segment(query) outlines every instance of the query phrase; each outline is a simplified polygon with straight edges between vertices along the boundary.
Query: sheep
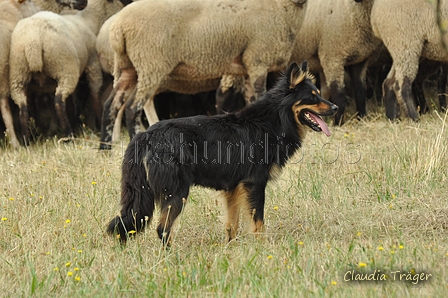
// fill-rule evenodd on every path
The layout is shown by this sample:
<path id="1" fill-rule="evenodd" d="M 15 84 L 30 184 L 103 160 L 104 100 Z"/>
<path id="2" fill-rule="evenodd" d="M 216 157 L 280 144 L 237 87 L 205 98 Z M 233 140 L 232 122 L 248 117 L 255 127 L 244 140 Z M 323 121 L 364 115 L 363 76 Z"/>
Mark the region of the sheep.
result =
<path id="1" fill-rule="evenodd" d="M 89 0 L 87 7 L 83 10 L 75 14 L 59 15 L 49 12 L 40 12 L 29 18 L 21 20 L 14 29 L 11 38 L 10 67 L 10 86 L 12 99 L 20 108 L 20 122 L 23 136 L 27 141 L 29 137 L 27 99 L 25 92 L 26 87 L 33 76 L 41 80 L 45 77 L 49 77 L 55 80 L 57 84 L 55 95 L 55 108 L 63 136 L 68 137 L 73 135 L 73 131 L 69 123 L 65 105 L 65 100 L 75 89 L 81 74 L 85 71 L 89 82 L 94 109 L 99 119 L 101 112 L 101 106 L 98 101 L 98 93 L 102 83 L 102 75 L 101 68 L 95 48 L 96 35 L 106 19 L 121 9 L 123 5 L 119 0 Z"/>
<path id="2" fill-rule="evenodd" d="M 398 117 L 397 103 L 403 114 L 414 120 L 418 120 L 419 115 L 414 103 L 412 84 L 418 73 L 420 59 L 424 58 L 435 61 L 448 62 L 448 54 L 445 49 L 442 40 L 441 33 L 436 21 L 436 12 L 435 5 L 426 0 L 399 0 L 395 1 L 383 0 L 376 0 L 371 13 L 371 24 L 375 36 L 382 40 L 393 60 L 392 67 L 383 83 L 383 96 L 386 108 L 386 116 L 392 120 Z M 448 1 L 442 1 L 440 11 L 442 19 L 448 19 Z"/>
<path id="3" fill-rule="evenodd" d="M 67 7 L 78 10 L 84 9 L 87 4 L 87 0 L 35 0 L 31 1 L 13 0 L 1 0 L 0 3 L 0 109 L 6 129 L 6 133 L 9 137 L 12 148 L 17 148 L 21 145 L 14 131 L 13 119 L 9 104 L 9 97 L 10 93 L 9 86 L 9 60 L 11 33 L 18 22 L 23 18 L 28 17 L 41 10 L 45 10 L 52 11 L 57 13 L 61 12 L 63 7 Z"/>
<path id="4" fill-rule="evenodd" d="M 307 9 L 304 20 L 297 36 L 297 46 L 294 48 L 290 62 L 308 60 L 310 69 L 315 74 L 319 73 L 321 91 L 324 98 L 329 99 L 340 107 L 335 116 L 335 124 L 342 124 L 346 103 L 346 96 L 344 88 L 344 79 L 346 68 L 353 82 L 358 115 L 362 117 L 366 115 L 366 74 L 367 66 L 376 58 L 373 54 L 379 51 L 382 42 L 373 36 L 370 21 L 370 13 L 375 0 L 315 0 L 308 3 Z M 217 97 L 222 102 L 226 96 L 225 91 L 232 93 L 234 89 L 229 89 L 227 82 L 232 80 L 224 77 L 217 91 Z M 248 103 L 248 97 L 245 102 Z"/>
<path id="5" fill-rule="evenodd" d="M 367 66 L 371 62 L 367 60 L 381 47 L 381 41 L 374 37 L 370 22 L 370 15 L 374 0 L 317 0 L 308 3 L 306 15 L 298 35 L 298 45 L 294 50 L 292 57 L 295 61 L 309 60 L 310 70 L 315 73 L 320 72 L 322 94 L 326 97 L 330 97 L 332 102 L 340 107 L 335 117 L 335 124 L 342 124 L 346 103 L 346 96 L 344 90 L 344 67 L 346 67 L 353 81 L 358 114 L 361 118 L 366 115 L 365 79 Z"/>
<path id="6" fill-rule="evenodd" d="M 207 0 L 173 0 L 169 1 L 155 0 L 153 1 L 140 1 L 130 4 L 117 14 L 110 28 L 110 42 L 115 53 L 114 66 L 114 90 L 111 95 L 112 99 L 104 104 L 100 149 L 107 149 L 112 137 L 113 124 L 120 105 L 112 105 L 111 102 L 123 102 L 127 97 L 126 115 L 129 133 L 131 137 L 139 130 L 143 105 L 148 102 L 145 108 L 150 125 L 157 122 L 158 118 L 154 108 L 153 98 L 163 84 L 167 85 L 176 84 L 198 88 L 203 88 L 204 81 L 216 87 L 222 74 L 249 75 L 251 96 L 256 99 L 264 92 L 267 71 L 283 69 L 289 61 L 295 42 L 295 37 L 300 27 L 306 7 L 306 0 Z M 136 96 L 130 99 L 130 94 L 137 84 Z"/>

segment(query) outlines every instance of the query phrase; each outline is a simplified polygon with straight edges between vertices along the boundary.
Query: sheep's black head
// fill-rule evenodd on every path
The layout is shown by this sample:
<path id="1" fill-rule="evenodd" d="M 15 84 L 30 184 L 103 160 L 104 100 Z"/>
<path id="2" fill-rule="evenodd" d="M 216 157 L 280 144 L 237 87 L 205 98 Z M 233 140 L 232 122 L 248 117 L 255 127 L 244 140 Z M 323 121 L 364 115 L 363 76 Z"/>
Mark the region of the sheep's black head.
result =
<path id="1" fill-rule="evenodd" d="M 88 1 L 86 0 L 56 0 L 56 3 L 60 4 L 62 6 L 77 10 L 83 10 L 87 5 Z"/>
<path id="2" fill-rule="evenodd" d="M 315 80 L 313 75 L 309 72 L 307 63 L 305 60 L 300 66 L 293 62 L 285 74 L 289 84 L 290 94 L 288 101 L 288 105 L 291 105 L 291 107 L 295 121 L 299 127 L 305 125 L 316 131 L 323 131 L 328 136 L 331 134 L 326 124 L 320 116 L 330 116 L 335 114 L 338 108 L 337 106 L 321 97 L 320 92 L 314 84 Z"/>

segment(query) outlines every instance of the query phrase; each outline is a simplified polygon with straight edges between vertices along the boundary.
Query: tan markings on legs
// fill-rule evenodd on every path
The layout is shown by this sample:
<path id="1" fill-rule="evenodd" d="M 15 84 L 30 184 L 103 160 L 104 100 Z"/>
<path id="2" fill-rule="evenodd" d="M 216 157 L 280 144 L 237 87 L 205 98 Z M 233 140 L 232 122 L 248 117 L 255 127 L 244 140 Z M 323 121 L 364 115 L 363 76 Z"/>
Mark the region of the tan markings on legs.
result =
<path id="1" fill-rule="evenodd" d="M 253 219 L 255 218 L 256 209 L 252 209 L 250 213 L 250 232 L 251 232 L 258 235 L 259 234 L 263 232 L 264 232 L 264 226 L 262 221 L 258 219 L 258 220 Z"/>
<path id="2" fill-rule="evenodd" d="M 240 183 L 233 191 L 225 193 L 225 202 L 227 210 L 226 215 L 227 217 L 225 226 L 228 238 L 229 242 L 236 237 L 237 230 L 238 230 L 241 205 L 247 201 L 248 192 L 244 184 Z"/>

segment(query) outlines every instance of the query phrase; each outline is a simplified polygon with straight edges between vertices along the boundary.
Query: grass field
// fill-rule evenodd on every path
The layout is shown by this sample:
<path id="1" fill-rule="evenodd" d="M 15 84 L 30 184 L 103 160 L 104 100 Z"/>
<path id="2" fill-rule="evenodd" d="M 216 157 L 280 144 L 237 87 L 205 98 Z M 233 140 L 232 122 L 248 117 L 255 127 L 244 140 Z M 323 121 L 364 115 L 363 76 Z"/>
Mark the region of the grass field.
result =
<path id="1" fill-rule="evenodd" d="M 446 116 L 434 112 L 415 123 L 406 120 L 399 123 L 389 123 L 381 113 L 372 113 L 366 121 L 348 123 L 341 128 L 333 127 L 331 138 L 310 131 L 301 150 L 276 181 L 270 183 L 267 189 L 265 233 L 261 238 L 241 231 L 236 241 L 227 244 L 222 220 L 223 210 L 218 192 L 194 186 L 176 226 L 172 250 L 164 250 L 156 234 L 154 225 L 123 247 L 104 232 L 107 222 L 119 212 L 120 162 L 127 138 L 110 153 L 97 152 L 98 138 L 88 133 L 69 144 L 50 140 L 17 151 L 7 148 L 0 149 L 0 218 L 0 297 L 137 297 L 316 297 L 394 297 L 413 296 L 444 297 L 448 291 L 448 132 Z M 373 273 L 366 277 L 387 280 L 355 282 L 350 279 Z"/>

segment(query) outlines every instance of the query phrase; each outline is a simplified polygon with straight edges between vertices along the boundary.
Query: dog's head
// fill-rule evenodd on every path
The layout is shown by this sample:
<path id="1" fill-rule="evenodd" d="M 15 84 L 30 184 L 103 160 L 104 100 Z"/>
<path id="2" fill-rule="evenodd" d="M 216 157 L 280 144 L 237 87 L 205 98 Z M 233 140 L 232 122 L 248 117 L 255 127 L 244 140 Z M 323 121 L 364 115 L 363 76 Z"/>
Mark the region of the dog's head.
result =
<path id="1" fill-rule="evenodd" d="M 318 132 L 322 131 L 328 136 L 331 134 L 326 123 L 320 116 L 330 116 L 335 114 L 338 108 L 339 107 L 326 100 L 321 97 L 320 92 L 314 84 L 315 80 L 314 76 L 309 72 L 307 62 L 305 60 L 300 66 L 295 63 L 291 64 L 285 74 L 285 78 L 289 86 L 290 96 L 287 97 L 288 105 L 292 105 L 292 111 L 296 122 L 299 127 L 305 125 Z"/>

